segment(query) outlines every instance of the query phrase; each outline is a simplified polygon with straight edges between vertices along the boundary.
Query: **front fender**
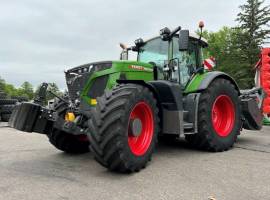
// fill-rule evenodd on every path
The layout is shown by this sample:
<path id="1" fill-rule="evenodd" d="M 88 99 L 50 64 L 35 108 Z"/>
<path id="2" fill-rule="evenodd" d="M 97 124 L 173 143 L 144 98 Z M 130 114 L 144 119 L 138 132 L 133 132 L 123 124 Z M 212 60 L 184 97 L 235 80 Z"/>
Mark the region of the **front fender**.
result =
<path id="1" fill-rule="evenodd" d="M 142 85 L 150 90 L 153 94 L 157 101 L 157 105 L 159 109 L 159 113 L 158 113 L 160 120 L 160 124 L 163 134 L 171 134 L 180 135 L 184 133 L 183 114 L 183 100 L 182 89 L 180 85 L 169 81 L 161 80 L 150 81 L 146 82 L 142 80 L 118 80 L 117 83 L 126 83 L 124 84 L 130 83 Z"/>

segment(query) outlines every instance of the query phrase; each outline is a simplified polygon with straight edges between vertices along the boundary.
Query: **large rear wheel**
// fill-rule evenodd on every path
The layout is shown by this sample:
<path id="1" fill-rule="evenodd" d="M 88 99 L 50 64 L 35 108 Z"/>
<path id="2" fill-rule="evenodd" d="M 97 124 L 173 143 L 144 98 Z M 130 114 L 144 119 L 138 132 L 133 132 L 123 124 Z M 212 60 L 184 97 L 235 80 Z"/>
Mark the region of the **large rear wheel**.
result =
<path id="1" fill-rule="evenodd" d="M 150 160 L 156 144 L 158 131 L 159 129 L 158 124 L 159 120 L 158 115 L 158 111 L 155 98 L 150 90 L 140 85 L 132 84 L 122 84 L 117 86 L 110 91 L 106 91 L 103 96 L 99 97 L 96 109 L 93 113 L 93 117 L 89 121 L 89 128 L 88 135 L 90 142 L 90 147 L 95 156 L 96 159 L 99 163 L 113 171 L 126 172 L 131 172 L 138 171 L 146 166 L 147 162 Z"/>
<path id="2" fill-rule="evenodd" d="M 198 148 L 216 152 L 225 151 L 232 147 L 236 140 L 240 132 L 242 122 L 241 121 L 240 101 L 238 95 L 238 93 L 235 87 L 230 81 L 223 79 L 217 79 L 211 83 L 211 84 L 201 95 L 199 103 L 198 118 L 198 133 L 193 135 L 186 135 L 186 140 L 194 146 Z"/>

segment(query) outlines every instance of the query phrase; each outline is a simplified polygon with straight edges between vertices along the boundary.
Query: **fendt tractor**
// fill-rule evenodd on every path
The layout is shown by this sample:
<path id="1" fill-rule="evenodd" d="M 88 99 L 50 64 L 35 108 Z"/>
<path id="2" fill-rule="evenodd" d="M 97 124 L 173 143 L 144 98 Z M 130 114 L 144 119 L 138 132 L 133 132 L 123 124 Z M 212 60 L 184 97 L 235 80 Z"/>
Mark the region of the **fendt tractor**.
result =
<path id="1" fill-rule="evenodd" d="M 203 67 L 203 49 L 208 46 L 207 41 L 199 35 L 193 35 L 179 27 L 172 31 L 168 28 L 161 29 L 160 35 L 146 41 L 140 38 L 135 41 L 135 45 L 130 47 L 121 44 L 122 50 L 120 61 L 106 61 L 90 63 L 73 68 L 65 72 L 68 91 L 68 96 L 62 97 L 55 94 L 56 100 L 51 108 L 44 106 L 47 92 L 54 93 L 49 90 L 48 84 L 43 83 L 38 95 L 32 103 L 20 103 L 15 109 L 9 122 L 10 127 L 26 132 L 33 132 L 45 134 L 56 148 L 68 153 L 85 153 L 90 149 L 97 161 L 103 166 L 113 171 L 124 172 L 138 172 L 150 161 L 158 140 L 183 137 L 194 147 L 214 152 L 226 151 L 232 147 L 243 128 L 251 130 L 260 130 L 262 126 L 262 113 L 261 108 L 264 91 L 258 87 L 250 90 L 240 91 L 235 80 L 224 72 L 207 70 Z M 137 54 L 137 61 L 128 61 L 128 56 L 131 51 Z M 203 24 L 199 23 L 202 33 Z"/>

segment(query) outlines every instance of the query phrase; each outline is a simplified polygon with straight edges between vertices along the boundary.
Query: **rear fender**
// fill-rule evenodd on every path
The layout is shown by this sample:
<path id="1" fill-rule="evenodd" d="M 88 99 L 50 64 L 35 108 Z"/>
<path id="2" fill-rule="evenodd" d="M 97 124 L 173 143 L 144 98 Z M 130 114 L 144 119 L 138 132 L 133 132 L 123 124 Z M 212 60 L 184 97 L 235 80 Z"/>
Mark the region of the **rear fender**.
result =
<path id="1" fill-rule="evenodd" d="M 232 77 L 227 74 L 223 72 L 218 71 L 214 71 L 212 72 L 208 72 L 204 74 L 203 73 L 203 77 L 199 82 L 195 81 L 193 82 L 192 80 L 185 91 L 185 93 L 193 93 L 200 92 L 208 88 L 211 83 L 215 80 L 219 78 L 222 78 L 230 81 L 235 87 L 239 94 L 240 96 L 240 90 L 236 82 Z M 192 85 L 195 84 L 197 85 Z"/>

